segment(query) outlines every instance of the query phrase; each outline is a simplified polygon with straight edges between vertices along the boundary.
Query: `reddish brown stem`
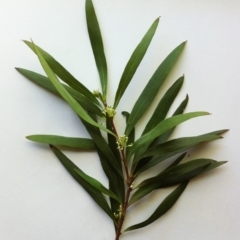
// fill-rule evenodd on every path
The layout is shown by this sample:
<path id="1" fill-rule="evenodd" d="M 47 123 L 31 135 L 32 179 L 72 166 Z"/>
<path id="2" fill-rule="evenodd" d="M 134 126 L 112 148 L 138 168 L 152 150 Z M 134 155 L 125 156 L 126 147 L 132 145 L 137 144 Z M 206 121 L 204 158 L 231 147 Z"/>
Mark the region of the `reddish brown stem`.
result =
<path id="1" fill-rule="evenodd" d="M 126 194 L 125 201 L 122 209 L 122 213 L 120 218 L 118 222 L 116 236 L 115 240 L 119 240 L 121 233 L 122 228 L 126 213 L 128 205 L 128 203 L 131 191 L 132 191 L 132 185 L 131 187 L 133 180 L 134 179 L 128 179 L 128 188 Z"/>

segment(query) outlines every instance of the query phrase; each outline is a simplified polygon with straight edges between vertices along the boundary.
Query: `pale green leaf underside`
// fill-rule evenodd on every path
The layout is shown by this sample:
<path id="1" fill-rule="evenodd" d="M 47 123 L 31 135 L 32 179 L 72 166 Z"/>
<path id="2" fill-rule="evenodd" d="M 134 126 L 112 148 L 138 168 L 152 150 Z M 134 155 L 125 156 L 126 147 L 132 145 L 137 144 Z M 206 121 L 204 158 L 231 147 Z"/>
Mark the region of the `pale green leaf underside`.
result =
<path id="1" fill-rule="evenodd" d="M 47 90 L 57 95 L 58 96 L 62 97 L 56 89 L 52 83 L 47 77 L 29 70 L 20 68 L 17 68 L 15 69 L 25 77 L 35 83 Z M 77 100 L 82 107 L 86 110 L 94 113 L 98 115 L 98 116 L 102 116 L 103 115 L 102 112 L 98 106 L 87 97 L 83 95 L 71 87 L 65 84 L 62 84 L 63 87 L 68 91 L 71 96 Z"/>
<path id="2" fill-rule="evenodd" d="M 89 123 L 109 133 L 114 135 L 113 133 L 104 127 L 93 120 L 82 107 L 67 91 L 62 85 L 59 81 L 54 73 L 51 69 L 39 50 L 37 49 L 39 48 L 35 48 L 36 53 L 43 68 L 48 77 L 51 81 L 57 90 L 66 101 L 79 116 Z"/>
<path id="3" fill-rule="evenodd" d="M 62 136 L 54 135 L 31 135 L 26 137 L 29 140 L 40 143 L 55 145 L 63 146 L 68 147 L 85 150 L 95 150 L 96 148 L 93 140 L 92 139 L 82 138 L 78 138 Z"/>
<path id="4" fill-rule="evenodd" d="M 121 201 L 117 196 L 116 194 L 115 194 L 111 191 L 106 188 L 97 180 L 84 173 L 83 171 L 79 169 L 75 169 L 76 173 L 80 176 L 86 181 L 93 187 L 97 190 L 113 198 L 119 202 L 120 204 L 121 202 Z"/>
<path id="5" fill-rule="evenodd" d="M 37 53 L 36 52 L 35 48 L 37 48 L 54 73 L 61 79 L 70 86 L 74 89 L 88 98 L 93 102 L 96 104 L 100 104 L 99 103 L 90 91 L 81 83 L 74 77 L 58 62 L 48 53 L 38 46 L 34 44 L 31 42 L 25 40 L 23 41 L 33 52 Z"/>

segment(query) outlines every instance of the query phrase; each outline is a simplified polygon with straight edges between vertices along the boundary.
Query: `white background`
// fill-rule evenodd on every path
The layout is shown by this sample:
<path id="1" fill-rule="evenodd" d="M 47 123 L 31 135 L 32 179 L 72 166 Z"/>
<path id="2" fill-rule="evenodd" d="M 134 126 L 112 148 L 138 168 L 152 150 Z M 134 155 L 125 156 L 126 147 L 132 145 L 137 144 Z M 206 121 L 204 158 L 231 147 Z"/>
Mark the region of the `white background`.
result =
<path id="1" fill-rule="evenodd" d="M 122 235 L 122 240 L 143 240 L 147 239 L 177 240 L 181 239 L 192 240 L 240 240 L 240 208 L 239 204 L 240 194 L 239 182 L 240 178 L 239 128 L 240 116 L 239 110 L 240 96 L 239 91 L 240 83 L 240 0 L 204 0 L 200 1 L 184 0 L 114 0 L 95 0 L 94 4 L 102 32 L 109 71 L 109 105 L 111 103 L 124 67 L 133 50 L 154 20 L 161 15 L 160 24 L 150 47 L 131 84 L 119 106 L 116 123 L 119 127 L 123 126 L 122 110 L 130 111 L 137 97 L 159 64 L 171 50 L 183 41 L 189 40 L 179 60 L 156 99 L 155 105 L 166 89 L 181 75 L 185 73 L 185 83 L 170 113 L 188 93 L 191 99 L 186 111 L 207 110 L 213 115 L 191 120 L 181 125 L 173 137 L 191 136 L 219 129 L 229 128 L 223 139 L 200 147 L 191 153 L 189 159 L 204 157 L 230 161 L 220 168 L 192 180 L 175 206 L 159 220 L 145 228 Z M 114 240 L 114 231 L 111 221 L 70 176 L 47 147 L 29 142 L 23 137 L 27 135 L 39 133 L 88 137 L 87 133 L 71 109 L 61 100 L 30 82 L 19 74 L 13 67 L 22 67 L 38 72 L 43 72 L 35 56 L 21 40 L 33 38 L 34 42 L 50 53 L 60 62 L 77 78 L 91 90 L 99 89 L 99 81 L 86 29 L 85 19 L 84 0 L 31 0 L 12 1 L 0 0 L 0 97 L 0 114 L 1 118 L 0 131 L 0 239 L 7 240 L 96 240 Z M 163 190 L 154 194 L 135 208 L 131 209 L 126 221 L 125 227 L 144 220 L 150 215 L 169 190 Z M 100 168 L 97 157 L 94 153 L 67 152 L 65 153 L 79 166 L 90 175 L 94 176 L 107 186 L 107 181 Z"/>

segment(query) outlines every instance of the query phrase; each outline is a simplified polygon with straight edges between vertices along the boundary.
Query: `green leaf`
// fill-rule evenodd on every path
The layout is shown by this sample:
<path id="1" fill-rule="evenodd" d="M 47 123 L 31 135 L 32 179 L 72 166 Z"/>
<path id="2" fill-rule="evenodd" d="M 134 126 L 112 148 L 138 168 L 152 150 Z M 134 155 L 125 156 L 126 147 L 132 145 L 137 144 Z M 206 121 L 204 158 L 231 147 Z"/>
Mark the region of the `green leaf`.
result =
<path id="1" fill-rule="evenodd" d="M 132 54 L 125 68 L 121 78 L 119 84 L 116 94 L 114 104 L 114 105 L 115 110 L 121 98 L 135 73 L 143 58 L 149 46 L 157 28 L 159 22 L 159 18 L 157 19 L 156 19 L 147 32 Z"/>
<path id="2" fill-rule="evenodd" d="M 175 128 L 175 127 L 171 129 L 162 134 L 153 140 L 153 141 L 150 145 L 150 147 L 155 145 L 159 143 L 159 144 L 164 142 L 168 140 L 168 139 L 171 135 Z M 150 161 L 151 161 L 152 157 L 147 157 L 149 158 L 144 158 L 139 161 L 134 169 L 134 176 L 137 172 L 137 174 L 141 173 L 142 168 Z M 186 97 L 181 103 L 174 113 L 173 116 L 178 115 L 183 113 L 185 108 L 186 108 L 188 101 L 188 96 L 186 96 Z M 143 170 L 144 172 L 144 169 Z"/>
<path id="3" fill-rule="evenodd" d="M 128 206 L 129 206 L 136 202 L 150 193 L 158 188 L 158 186 L 152 185 L 148 185 L 150 186 L 146 186 L 143 188 L 136 189 L 138 190 L 134 192 L 129 201 Z"/>
<path id="4" fill-rule="evenodd" d="M 142 134 L 143 135 L 149 131 L 153 128 L 160 122 L 164 120 L 173 102 L 180 90 L 182 86 L 184 80 L 184 76 L 182 76 L 170 87 L 161 100 L 155 110 L 152 116 L 146 126 Z"/>
<path id="5" fill-rule="evenodd" d="M 103 170 L 107 177 L 109 181 L 109 187 L 111 191 L 113 191 L 124 203 L 125 193 L 125 187 L 123 177 L 121 163 L 121 159 L 119 162 L 119 159 L 115 157 L 109 146 L 106 142 L 104 138 L 103 138 L 99 129 L 83 121 L 82 121 L 86 128 L 88 132 L 94 141 L 96 145 L 96 147 L 100 160 Z M 119 208 L 119 204 L 114 204 L 113 206 L 113 203 L 115 203 L 113 199 L 110 199 L 111 205 L 114 213 Z M 116 208 L 113 207 L 115 206 Z"/>
<path id="6" fill-rule="evenodd" d="M 35 50 L 41 64 L 48 77 L 57 90 L 66 101 L 79 116 L 89 123 L 109 133 L 114 135 L 113 133 L 104 127 L 93 120 L 82 107 L 67 91 L 61 84 L 54 73 L 51 69 L 39 50 L 38 49 L 36 46 Z"/>
<path id="7" fill-rule="evenodd" d="M 222 138 L 221 136 L 212 134 L 206 134 L 198 136 L 192 137 L 184 137 L 171 140 L 162 144 L 160 144 L 148 149 L 141 157 L 156 156 L 161 155 L 159 156 L 163 156 L 165 154 L 172 152 L 179 153 L 179 150 L 186 149 L 186 150 L 190 148 L 191 147 L 195 146 L 195 145 L 203 142 L 216 140 Z"/>
<path id="8" fill-rule="evenodd" d="M 187 186 L 188 182 L 184 182 L 186 183 L 183 183 L 175 189 L 172 193 L 167 196 L 154 212 L 148 219 L 140 223 L 127 228 L 124 232 L 141 228 L 146 226 L 152 223 L 158 219 L 162 216 L 168 211 L 169 211 L 176 202 L 183 192 Z"/>
<path id="9" fill-rule="evenodd" d="M 63 136 L 53 135 L 31 135 L 26 137 L 27 139 L 35 142 L 49 144 L 53 145 L 57 145 L 69 147 L 86 150 L 95 150 L 96 148 L 93 140 L 92 139 L 82 138 L 67 137 Z"/>
<path id="10" fill-rule="evenodd" d="M 103 43 L 100 29 L 96 14 L 94 8 L 93 4 L 91 0 L 86 0 L 86 14 L 87 26 L 90 39 L 92 48 L 100 78 L 103 94 L 104 101 L 106 97 L 107 87 L 107 65 L 105 56 Z"/>
<path id="11" fill-rule="evenodd" d="M 101 133 L 98 128 L 97 128 L 92 125 L 91 125 L 84 121 L 82 121 L 88 132 L 96 145 L 102 153 L 105 158 L 108 162 L 116 171 L 120 176 L 123 176 L 121 162 L 118 161 L 118 160 L 114 155 L 111 149 L 104 138 L 102 137 Z M 94 117 L 92 114 L 90 115 L 93 117 Z"/>
<path id="12" fill-rule="evenodd" d="M 154 139 L 165 132 L 182 123 L 192 118 L 193 118 L 210 114 L 206 112 L 191 112 L 193 113 L 188 113 L 175 116 L 168 118 L 161 122 L 155 127 L 150 131 L 138 139 L 133 145 L 130 150 L 128 158 L 137 153 L 137 156 L 141 156 L 141 155 L 148 147 Z M 134 162 L 135 165 L 140 159 L 135 157 Z"/>
<path id="13" fill-rule="evenodd" d="M 72 176 L 88 193 L 92 198 L 106 213 L 116 224 L 116 222 L 115 218 L 105 198 L 101 192 L 97 190 L 93 187 L 83 178 L 78 174 L 76 173 L 75 169 L 80 169 L 69 159 L 59 150 L 55 147 L 51 145 L 50 146 L 52 150 L 59 160 L 63 165 L 66 169 Z"/>
<path id="14" fill-rule="evenodd" d="M 42 87 L 55 94 L 60 97 L 62 97 L 48 78 L 40 74 L 24 69 L 20 68 L 16 68 L 16 70 L 28 79 Z M 64 84 L 61 85 L 69 92 L 69 93 L 72 97 L 76 99 L 83 108 L 98 115 L 98 116 L 102 116 L 102 112 L 97 105 L 96 105 L 88 98 L 81 94 L 77 91 L 70 87 Z"/>
<path id="15" fill-rule="evenodd" d="M 37 53 L 35 49 L 37 48 L 54 73 L 61 79 L 70 86 L 77 91 L 85 96 L 94 103 L 99 105 L 99 103 L 96 99 L 94 95 L 81 83 L 75 78 L 58 62 L 48 53 L 39 47 L 40 46 L 35 45 L 31 42 L 25 40 L 23 41 L 33 52 Z"/>
<path id="16" fill-rule="evenodd" d="M 163 171 L 155 177 L 145 180 L 137 186 L 136 185 L 137 190 L 132 196 L 130 200 L 130 204 L 132 204 L 140 199 L 144 197 L 148 194 L 157 189 L 172 186 L 189 180 L 201 174 L 220 166 L 227 162 L 223 161 L 218 162 L 210 159 L 197 159 L 189 162 L 178 165 L 172 167 L 167 170 Z"/>
<path id="17" fill-rule="evenodd" d="M 173 132 L 175 128 L 175 127 L 173 128 L 156 138 L 152 144 L 154 145 L 162 143 L 168 140 L 171 135 Z M 188 94 L 184 100 L 183 100 L 175 111 L 172 116 L 174 116 L 179 115 L 183 113 L 188 103 L 189 99 Z"/>
<path id="18" fill-rule="evenodd" d="M 135 188 L 141 188 L 148 185 L 148 186 L 152 184 L 154 185 L 158 184 L 158 188 L 166 187 L 181 183 L 187 181 L 200 174 L 206 172 L 205 168 L 206 168 L 212 164 L 216 167 L 225 163 L 227 162 L 217 162 L 211 159 L 197 159 L 189 162 L 178 165 L 171 168 L 163 172 L 156 176 L 143 181 Z M 210 168 L 208 169 L 212 169 L 214 168 Z M 215 164 L 218 163 L 217 165 Z"/>
<path id="19" fill-rule="evenodd" d="M 177 154 L 187 150 L 203 142 L 209 141 L 216 140 L 221 138 L 221 136 L 217 136 L 227 131 L 226 129 L 222 129 L 224 130 L 220 130 L 201 135 L 193 137 L 189 137 L 176 139 L 157 145 L 158 150 L 163 147 L 163 152 L 159 151 L 159 155 L 153 158 L 140 168 L 136 171 L 135 172 L 136 176 L 159 163 Z M 151 150 L 149 148 L 146 152 Z M 141 161 L 145 159 L 144 157 Z M 152 150 L 156 147 L 153 147 Z M 180 140 L 182 139 L 183 141 Z"/>
<path id="20" fill-rule="evenodd" d="M 103 193 L 116 200 L 120 203 L 121 203 L 121 201 L 116 194 L 115 194 L 111 191 L 106 188 L 97 180 L 84 173 L 81 169 L 74 169 L 80 177 L 81 177 L 93 187 L 97 190 Z"/>
<path id="21" fill-rule="evenodd" d="M 125 132 L 126 135 L 130 135 L 129 134 L 138 121 L 144 114 L 149 107 L 152 102 L 157 94 L 159 90 L 159 89 L 165 80 L 181 53 L 186 43 L 187 42 L 183 42 L 168 55 L 166 59 L 162 62 L 153 75 L 144 89 L 134 106 L 130 116 L 128 122 Z"/>

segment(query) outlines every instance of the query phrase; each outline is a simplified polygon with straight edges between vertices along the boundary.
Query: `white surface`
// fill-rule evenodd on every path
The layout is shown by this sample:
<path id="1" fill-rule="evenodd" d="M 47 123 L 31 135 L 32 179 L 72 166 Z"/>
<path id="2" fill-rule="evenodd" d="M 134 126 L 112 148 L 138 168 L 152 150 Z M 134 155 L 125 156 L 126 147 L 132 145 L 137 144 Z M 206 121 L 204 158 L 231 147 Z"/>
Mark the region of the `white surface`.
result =
<path id="1" fill-rule="evenodd" d="M 213 113 L 211 116 L 195 119 L 181 125 L 174 136 L 189 136 L 223 128 L 230 128 L 224 139 L 209 144 L 203 152 L 195 151 L 191 153 L 191 157 L 203 156 L 221 160 L 229 160 L 227 164 L 211 173 L 193 180 L 172 210 L 162 218 L 146 228 L 123 235 L 122 240 L 162 239 L 167 240 L 191 239 L 198 240 L 240 240 L 240 208 L 239 204 L 240 194 L 239 182 L 240 156 L 239 150 L 240 56 L 240 0 L 205 0 L 199 1 L 183 0 L 135 0 L 129 1 L 95 0 L 94 3 L 101 27 L 109 69 L 109 102 L 113 102 L 113 96 L 124 67 L 130 55 L 150 25 L 157 17 L 161 16 L 160 24 L 150 47 L 129 88 L 119 106 L 118 113 L 124 110 L 130 110 L 137 97 L 158 65 L 170 51 L 183 41 L 189 40 L 180 59 L 164 86 L 164 90 L 184 73 L 185 83 L 174 105 L 175 106 L 189 93 L 190 101 L 186 111 L 205 110 Z M 72 111 L 64 102 L 26 80 L 13 67 L 22 67 L 38 72 L 43 72 L 35 56 L 20 40 L 32 38 L 36 43 L 49 52 L 83 83 L 92 90 L 99 88 L 98 77 L 86 30 L 84 7 L 84 0 L 60 1 L 55 0 L 15 1 L 0 0 L 0 27 L 1 31 L 0 50 L 0 79 L 1 83 L 0 94 L 1 98 L 0 107 L 1 124 L 0 129 L 0 184 L 1 188 L 0 205 L 0 239 L 7 240 L 72 240 L 115 239 L 112 223 L 108 218 L 68 174 L 47 147 L 31 143 L 24 139 L 27 134 L 44 133 L 74 136 L 87 136 L 86 132 Z M 99 166 L 97 158 L 93 153 L 83 154 L 66 152 L 89 175 L 94 175 L 106 185 L 106 180 Z M 150 204 L 138 204 L 137 211 L 136 216 L 128 215 L 125 226 L 144 220 L 158 205 L 157 196 L 162 199 L 164 191 L 155 194 L 148 200 Z M 119 113 L 118 121 L 124 121 Z"/>

